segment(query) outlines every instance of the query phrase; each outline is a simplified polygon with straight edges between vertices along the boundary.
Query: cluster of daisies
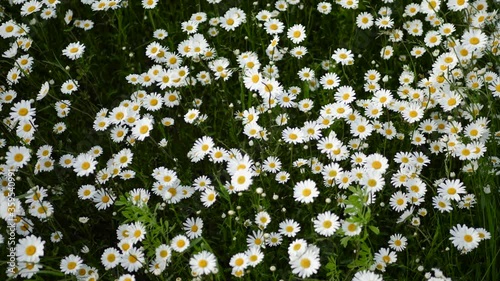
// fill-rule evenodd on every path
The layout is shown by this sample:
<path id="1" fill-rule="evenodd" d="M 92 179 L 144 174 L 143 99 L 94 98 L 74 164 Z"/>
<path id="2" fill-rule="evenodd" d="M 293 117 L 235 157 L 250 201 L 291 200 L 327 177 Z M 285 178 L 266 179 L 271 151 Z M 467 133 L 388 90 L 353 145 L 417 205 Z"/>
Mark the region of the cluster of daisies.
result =
<path id="1" fill-rule="evenodd" d="M 367 225 L 362 224 L 347 199 L 352 193 L 349 187 L 358 186 L 364 197 L 362 204 L 369 209 L 377 202 L 398 216 L 396 224 L 405 223 L 417 228 L 428 213 L 427 206 L 444 215 L 456 209 L 471 209 L 477 202 L 474 192 L 452 173 L 431 182 L 424 177 L 434 157 L 443 156 L 459 163 L 462 173 L 475 173 L 479 168 L 479 160 L 485 156 L 487 144 L 492 138 L 485 106 L 468 96 L 498 100 L 500 96 L 500 77 L 490 63 L 480 61 L 486 54 L 499 55 L 500 31 L 488 31 L 487 26 L 498 25 L 498 17 L 483 0 L 424 0 L 406 5 L 401 20 L 391 9 L 392 0 L 386 0 L 376 14 L 357 12 L 356 25 L 360 32 L 375 31 L 387 38 L 379 53 L 381 61 L 398 60 L 404 65 L 397 77 L 388 77 L 375 61 L 362 75 L 362 88 L 343 84 L 338 66 L 348 68 L 358 63 L 354 52 L 345 48 L 337 48 L 322 57 L 321 68 L 304 65 L 295 75 L 300 86 L 282 84 L 278 62 L 305 60 L 308 51 L 306 38 L 313 36 L 301 22 L 286 23 L 284 14 L 291 9 L 304 9 L 299 0 L 278 0 L 273 8 L 256 11 L 250 19 L 241 8 L 231 7 L 223 15 L 209 18 L 206 12 L 194 13 L 178 27 L 187 37 L 170 50 L 167 30 L 156 29 L 144 53 L 152 64 L 144 72 L 128 74 L 123 81 L 138 89 L 112 109 L 103 108 L 95 115 L 93 126 L 94 131 L 109 133 L 109 139 L 117 146 L 127 146 L 103 160 L 103 147 L 96 145 L 84 152 L 53 155 L 53 145 L 36 145 L 35 132 L 45 126 L 37 122 L 37 103 L 46 97 L 56 81 L 50 80 L 42 84 L 35 99 L 19 99 L 16 87 L 32 74 L 35 60 L 29 53 L 32 43 L 29 25 L 5 18 L 0 25 L 0 37 L 9 42 L 9 48 L 1 55 L 13 63 L 0 88 L 0 109 L 8 108 L 9 114 L 1 121 L 22 141 L 7 148 L 0 170 L 18 172 L 33 164 L 33 174 L 52 172 L 56 165 L 73 171 L 77 177 L 91 182 L 81 185 L 75 193 L 82 200 L 91 202 L 98 210 L 106 210 L 115 204 L 117 197 L 114 190 L 106 186 L 111 179 L 125 181 L 136 178 L 133 166 L 135 141 L 144 141 L 156 127 L 198 126 L 211 116 L 201 112 L 202 98 L 187 102 L 183 95 L 184 88 L 230 82 L 238 76 L 246 95 L 252 95 L 254 104 L 235 112 L 235 126 L 240 126 L 249 146 L 259 143 L 269 146 L 300 147 L 312 151 L 309 158 L 294 157 L 289 165 L 276 154 L 249 153 L 240 148 L 222 147 L 223 141 L 207 135 L 196 139 L 186 157 L 195 165 L 212 164 L 229 176 L 227 181 L 216 185 L 208 175 L 193 176 L 192 184 L 182 184 L 174 167 L 158 166 L 151 171 L 152 186 L 126 191 L 127 199 L 134 205 L 147 208 L 153 194 L 162 201 L 162 206 L 179 204 L 197 194 L 204 208 L 213 207 L 222 192 L 240 197 L 255 191 L 262 200 L 268 200 L 263 188 L 255 186 L 271 183 L 289 187 L 285 196 L 294 200 L 294 208 L 317 204 L 318 198 L 336 188 L 337 215 L 331 209 L 315 214 L 310 222 L 303 222 L 287 213 L 288 218 L 279 220 L 271 216 L 274 210 L 259 207 L 254 218 L 246 220 L 246 248 L 232 255 L 229 261 L 221 261 L 209 250 L 196 250 L 189 258 L 190 274 L 194 277 L 218 273 L 220 268 L 230 267 L 232 276 L 241 277 L 263 261 L 265 253 L 283 245 L 287 252 L 291 272 L 302 279 L 317 274 L 321 266 L 321 248 L 304 238 L 304 229 L 312 229 L 321 237 L 358 237 Z M 119 281 L 135 280 L 134 273 L 140 270 L 156 275 L 162 274 L 175 257 L 190 250 L 191 240 L 202 237 L 203 221 L 201 217 L 189 217 L 182 224 L 183 231 L 154 249 L 145 249 L 148 226 L 141 222 L 122 223 L 117 230 L 117 244 L 102 251 L 101 262 L 105 270 L 120 268 Z M 48 188 L 39 186 L 31 187 L 22 198 L 14 198 L 14 208 L 8 208 L 7 176 L 2 176 L 1 217 L 5 220 L 13 216 L 17 234 L 23 236 L 16 244 L 16 272 L 6 272 L 12 277 L 30 278 L 43 267 L 40 261 L 44 254 L 45 241 L 34 235 L 33 218 L 43 222 L 53 216 L 54 206 L 48 199 Z M 222 56 L 225 50 L 212 47 L 210 40 L 222 32 L 230 34 L 248 24 L 254 24 L 269 36 L 264 50 L 234 50 L 233 54 Z M 408 239 L 401 233 L 391 235 L 388 245 L 375 253 L 370 269 L 356 272 L 352 280 L 381 280 L 386 267 L 397 262 L 397 253 L 406 250 Z M 462 253 L 469 253 L 492 235 L 486 230 L 459 224 L 450 229 L 450 242 Z M 44 20 L 57 20 L 59 0 L 15 0 L 12 4 L 18 6 L 22 17 L 39 17 Z M 71 254 L 60 260 L 60 271 L 83 280 L 98 280 L 98 268 L 85 264 L 80 256 Z M 80 83 L 76 78 L 62 82 L 52 106 L 58 118 L 65 119 L 70 113 L 72 96 L 78 94 Z M 390 143 L 406 141 L 412 145 L 410 151 L 399 151 L 394 156 L 367 152 L 374 137 L 381 137 Z M 127 7 L 128 1 L 112 0 L 81 0 L 93 11 L 106 11 Z M 78 60 L 85 56 L 86 45 L 77 41 L 64 46 L 60 53 L 70 60 Z M 73 11 L 66 10 L 64 22 L 87 31 L 93 30 L 94 21 L 73 19 Z M 464 22 L 459 24 L 448 23 L 440 15 L 444 9 L 462 16 Z M 358 10 L 358 0 L 340 0 L 335 3 L 344 9 Z M 319 2 L 316 9 L 323 18 L 333 10 L 332 3 Z M 416 66 L 423 58 L 433 60 L 427 72 L 417 73 Z M 431 280 L 445 280 L 444 275 L 437 269 L 425 276 Z M 67 130 L 65 122 L 57 122 L 51 129 L 57 135 Z M 159 0 L 142 0 L 143 9 L 156 9 Z M 304 95 L 304 87 L 325 97 L 322 101 Z M 490 156 L 494 174 L 500 172 L 500 158 Z M 401 55 L 401 42 L 407 38 L 419 44 L 405 43 L 409 54 Z M 51 234 L 51 243 L 61 242 L 62 234 L 57 230 Z M 160 147 L 168 146 L 168 137 L 158 141 Z M 345 128 L 342 134 L 332 129 L 340 124 Z M 291 179 L 292 174 L 301 174 L 304 180 Z M 274 193 L 272 202 L 279 202 L 280 196 Z M 389 81 L 396 85 L 398 89 L 388 89 Z M 182 106 L 183 115 L 172 114 Z M 428 189 L 435 191 L 430 201 Z M 213 5 L 221 0 L 207 0 Z"/>

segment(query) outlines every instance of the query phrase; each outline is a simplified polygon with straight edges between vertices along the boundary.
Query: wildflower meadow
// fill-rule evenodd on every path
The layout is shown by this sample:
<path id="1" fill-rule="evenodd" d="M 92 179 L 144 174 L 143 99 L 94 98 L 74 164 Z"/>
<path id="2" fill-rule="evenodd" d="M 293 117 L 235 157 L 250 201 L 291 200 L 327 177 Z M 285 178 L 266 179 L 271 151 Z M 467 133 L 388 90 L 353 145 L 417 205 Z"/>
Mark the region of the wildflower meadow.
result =
<path id="1" fill-rule="evenodd" d="M 0 280 L 121 280 L 329 280 L 333 281 L 428 280 L 500 281 L 500 106 L 500 2 L 496 0 L 167 0 L 4 0 L 0 2 L 0 251 Z"/>

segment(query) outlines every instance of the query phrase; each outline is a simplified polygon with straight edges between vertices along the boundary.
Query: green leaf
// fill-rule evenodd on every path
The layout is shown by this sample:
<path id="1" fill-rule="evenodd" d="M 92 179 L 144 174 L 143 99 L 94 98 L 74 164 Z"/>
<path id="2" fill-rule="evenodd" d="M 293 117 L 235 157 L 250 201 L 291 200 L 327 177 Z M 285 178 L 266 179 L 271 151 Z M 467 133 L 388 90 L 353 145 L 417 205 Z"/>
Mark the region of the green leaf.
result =
<path id="1" fill-rule="evenodd" d="M 371 231 L 377 235 L 381 232 L 380 231 L 378 227 L 370 225 L 371 226 L 368 226 Z"/>
<path id="2" fill-rule="evenodd" d="M 347 236 L 343 238 L 342 238 L 340 243 L 343 247 L 347 247 L 347 243 L 348 243 L 351 237 Z"/>

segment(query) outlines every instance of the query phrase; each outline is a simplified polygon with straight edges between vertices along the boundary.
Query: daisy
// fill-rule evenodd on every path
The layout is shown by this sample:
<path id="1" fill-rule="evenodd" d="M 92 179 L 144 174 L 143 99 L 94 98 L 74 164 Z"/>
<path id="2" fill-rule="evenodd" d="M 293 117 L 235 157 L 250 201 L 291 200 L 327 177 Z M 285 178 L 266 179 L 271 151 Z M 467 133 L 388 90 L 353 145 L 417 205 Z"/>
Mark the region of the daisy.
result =
<path id="1" fill-rule="evenodd" d="M 270 156 L 264 161 L 263 166 L 263 170 L 267 172 L 276 173 L 280 171 L 281 167 L 281 162 L 278 158 L 273 156 Z"/>
<path id="2" fill-rule="evenodd" d="M 307 121 L 303 124 L 305 125 L 302 127 L 303 134 L 305 137 L 306 141 L 312 140 L 316 140 L 320 138 L 321 138 L 321 127 L 317 122 L 311 121 Z"/>
<path id="3" fill-rule="evenodd" d="M 95 193 L 95 186 L 87 184 L 88 185 L 82 185 L 78 190 L 78 197 L 81 199 L 85 200 L 92 199 Z"/>
<path id="4" fill-rule="evenodd" d="M 438 31 L 437 31 L 432 30 L 427 32 L 424 38 L 424 42 L 427 47 L 431 48 L 437 46 L 441 44 L 441 36 Z"/>
<path id="5" fill-rule="evenodd" d="M 46 201 L 39 201 L 41 200 L 33 202 L 30 204 L 30 209 L 29 211 L 31 215 L 40 219 L 44 219 L 52 216 L 54 210 L 52 205 L 50 202 Z"/>
<path id="6" fill-rule="evenodd" d="M 242 22 L 240 18 L 239 18 L 237 14 L 227 13 L 226 12 L 224 16 L 220 18 L 220 27 L 227 31 L 231 31 L 235 30 L 238 26 L 240 26 Z"/>
<path id="7" fill-rule="evenodd" d="M 491 238 L 491 236 L 490 232 L 487 231 L 483 228 L 477 228 L 475 229 L 477 232 L 479 236 L 481 242 L 481 240 L 487 240 Z"/>
<path id="8" fill-rule="evenodd" d="M 250 247 L 246 252 L 245 250 L 245 254 L 248 258 L 248 266 L 250 266 L 254 267 L 260 263 L 263 260 L 264 256 L 259 247 Z"/>
<path id="9" fill-rule="evenodd" d="M 328 237 L 334 234 L 340 227 L 339 217 L 335 214 L 334 214 L 329 211 L 327 211 L 327 212 L 319 214 L 313 222 L 315 231 L 319 234 Z"/>
<path id="10" fill-rule="evenodd" d="M 441 196 L 434 196 L 432 202 L 433 200 L 433 205 L 435 209 L 439 210 L 441 213 L 453 211 L 453 208 L 449 199 L 446 199 Z"/>
<path id="11" fill-rule="evenodd" d="M 454 246 L 459 250 L 465 251 L 469 251 L 477 247 L 480 241 L 479 234 L 474 228 L 470 228 L 465 225 L 458 224 L 451 229 L 449 233 L 453 236 L 449 238 Z"/>
<path id="12" fill-rule="evenodd" d="M 203 220 L 199 218 L 188 218 L 183 224 L 183 228 L 186 232 L 186 234 L 189 238 L 190 239 L 194 239 L 200 237 L 202 234 L 203 224 Z"/>
<path id="13" fill-rule="evenodd" d="M 16 255 L 19 261 L 32 262 L 39 262 L 40 257 L 44 255 L 44 247 L 45 241 L 41 240 L 41 238 L 31 235 L 26 237 L 19 240 L 16 246 Z"/>
<path id="14" fill-rule="evenodd" d="M 14 122 L 19 121 L 23 121 L 28 122 L 34 118 L 36 114 L 36 109 L 31 107 L 31 105 L 30 101 L 24 100 L 21 101 L 16 103 L 11 107 L 11 109 L 10 116 Z"/>
<path id="15" fill-rule="evenodd" d="M 234 190 L 238 192 L 247 190 L 252 183 L 253 182 L 252 177 L 252 175 L 249 169 L 241 169 L 236 171 L 235 171 L 231 178 L 231 184 L 234 188 Z"/>
<path id="16" fill-rule="evenodd" d="M 107 271 L 108 270 L 114 268 L 119 264 L 121 259 L 121 255 L 117 249 L 113 248 L 107 248 L 103 253 L 101 256 L 101 262 Z"/>
<path id="17" fill-rule="evenodd" d="M 77 172 L 77 176 L 87 176 L 93 173 L 96 167 L 97 163 L 92 155 L 88 154 L 79 154 L 76 158 L 73 165 L 73 169 L 76 174 Z"/>
<path id="18" fill-rule="evenodd" d="M 190 109 L 184 116 L 184 121 L 189 124 L 193 124 L 194 122 L 198 117 L 200 113 L 199 110 L 195 109 Z"/>
<path id="19" fill-rule="evenodd" d="M 145 261 L 144 253 L 140 249 L 132 247 L 127 252 L 122 254 L 120 260 L 120 265 L 126 270 L 130 272 L 135 272 L 137 271 L 144 265 Z"/>
<path id="20" fill-rule="evenodd" d="M 217 147 L 213 147 L 210 153 L 209 157 L 210 161 L 214 162 L 215 163 L 220 163 L 224 161 L 229 155 L 227 151 L 223 148 Z"/>
<path id="21" fill-rule="evenodd" d="M 97 205 L 95 205 L 98 210 L 101 210 L 106 209 L 113 204 L 115 199 L 116 199 L 108 190 L 100 189 L 93 194 L 92 201 Z"/>
<path id="22" fill-rule="evenodd" d="M 310 81 L 314 79 L 315 78 L 315 74 L 314 71 L 307 67 L 305 67 L 300 70 L 299 70 L 298 74 L 299 78 L 303 81 Z"/>
<path id="23" fill-rule="evenodd" d="M 388 159 L 383 156 L 383 155 L 376 153 L 374 153 L 365 158 L 364 163 L 366 169 L 371 169 L 378 172 L 384 174 L 387 169 L 389 165 L 388 164 Z"/>
<path id="24" fill-rule="evenodd" d="M 211 153 L 210 152 L 214 145 L 213 139 L 211 137 L 205 136 L 204 137 L 197 139 L 193 146 L 192 150 L 197 156 L 202 158 L 207 155 Z"/>
<path id="25" fill-rule="evenodd" d="M 270 222 L 271 222 L 271 218 L 269 214 L 267 212 L 263 211 L 260 212 L 255 215 L 255 223 L 258 224 L 261 229 L 265 229 Z"/>
<path id="26" fill-rule="evenodd" d="M 375 252 L 374 258 L 375 262 L 382 262 L 386 264 L 390 264 L 396 262 L 397 260 L 397 258 L 396 253 L 387 248 L 381 248 L 376 254 Z"/>
<path id="27" fill-rule="evenodd" d="M 21 13 L 20 11 L 21 16 L 26 16 L 39 11 L 41 8 L 43 4 L 40 2 L 36 0 L 32 0 L 24 3 L 21 8 Z"/>
<path id="28" fill-rule="evenodd" d="M 205 250 L 202 251 L 194 255 L 190 258 L 189 263 L 191 270 L 194 273 L 198 276 L 199 275 L 207 275 L 211 273 L 215 273 L 217 269 L 217 261 L 215 255 Z"/>
<path id="29" fill-rule="evenodd" d="M 247 245 L 250 249 L 252 247 L 265 248 L 265 240 L 263 231 L 259 230 L 257 231 L 252 231 L 252 234 L 247 236 L 246 243 L 247 241 Z"/>
<path id="30" fill-rule="evenodd" d="M 268 234 L 270 235 L 266 241 L 267 245 L 271 246 L 272 247 L 280 245 L 282 242 L 282 236 L 280 233 L 274 232 L 272 232 Z M 248 255 L 250 256 L 250 259 L 252 259 L 252 255 Z M 263 253 L 262 256 L 263 258 Z"/>
<path id="31" fill-rule="evenodd" d="M 411 178 L 409 179 L 405 179 L 406 181 L 404 184 L 407 188 L 410 196 L 412 197 L 416 195 L 421 196 L 425 195 L 427 188 L 425 182 L 418 178 Z"/>
<path id="32" fill-rule="evenodd" d="M 290 178 L 290 174 L 289 173 L 285 171 L 280 171 L 282 172 L 277 173 L 275 177 L 275 179 L 278 183 L 282 184 L 286 183 L 289 179 Z"/>
<path id="33" fill-rule="evenodd" d="M 295 237 L 297 234 L 301 229 L 300 224 L 295 221 L 296 220 L 290 219 L 285 219 L 287 220 L 281 222 L 279 225 L 279 233 L 285 236 L 290 237 Z"/>
<path id="34" fill-rule="evenodd" d="M 132 129 L 132 135 L 135 139 L 140 140 L 144 140 L 144 138 L 150 135 L 150 131 L 152 130 L 152 123 L 153 123 L 152 119 L 145 117 L 139 120 L 138 120 L 134 123 L 134 127 Z"/>
<path id="35" fill-rule="evenodd" d="M 68 275 L 71 274 L 76 274 L 83 264 L 83 260 L 78 256 L 72 254 L 70 255 L 65 257 L 61 260 L 60 264 L 60 268 L 63 273 Z"/>
<path id="36" fill-rule="evenodd" d="M 199 23 L 195 21 L 190 20 L 181 23 L 181 27 L 182 31 L 187 33 L 188 34 L 192 34 L 196 33 L 198 29 L 198 25 Z"/>
<path id="37" fill-rule="evenodd" d="M 165 244 L 162 244 L 156 248 L 155 252 L 156 260 L 159 261 L 160 261 L 166 264 L 170 262 L 171 261 L 172 253 L 172 248 L 169 246 Z"/>
<path id="38" fill-rule="evenodd" d="M 248 256 L 244 253 L 239 253 L 232 256 L 229 262 L 229 264 L 233 269 L 242 270 L 246 269 L 248 266 L 249 265 L 248 260 Z"/>
<path id="39" fill-rule="evenodd" d="M 304 139 L 304 137 L 302 131 L 298 128 L 286 128 L 286 129 L 282 131 L 282 136 L 283 140 L 287 143 L 292 144 L 302 143 Z"/>
<path id="40" fill-rule="evenodd" d="M 282 33 L 284 28 L 284 24 L 280 21 L 277 19 L 271 18 L 264 23 L 264 26 L 266 31 L 269 35 L 273 35 Z"/>
<path id="41" fill-rule="evenodd" d="M 212 206 L 215 202 L 218 194 L 215 190 L 211 188 L 206 188 L 201 195 L 201 201 L 205 207 L 209 208 L 208 207 Z"/>
<path id="42" fill-rule="evenodd" d="M 390 18 L 390 16 L 383 16 L 379 18 L 375 21 L 375 24 L 378 28 L 383 29 L 388 29 L 393 27 L 394 26 L 394 22 L 393 19 Z"/>
<path id="43" fill-rule="evenodd" d="M 144 9 L 153 9 L 157 6 L 158 0 L 142 0 L 142 5 Z"/>
<path id="44" fill-rule="evenodd" d="M 127 230 L 130 235 L 131 243 L 135 244 L 136 243 L 143 240 L 145 238 L 146 232 L 145 226 L 141 223 L 140 222 L 136 222 L 134 223 L 129 225 L 127 229 Z"/>
<path id="45" fill-rule="evenodd" d="M 294 187 L 294 199 L 299 202 L 308 204 L 313 202 L 315 198 L 319 196 L 319 192 L 314 181 L 310 180 L 305 180 L 297 183 Z"/>
<path id="46" fill-rule="evenodd" d="M 393 249 L 398 252 L 401 251 L 402 251 L 406 248 L 407 244 L 407 238 L 403 236 L 400 234 L 396 233 L 396 234 L 391 235 L 389 242 L 389 247 Z"/>
<path id="47" fill-rule="evenodd" d="M 420 12 L 428 15 L 432 15 L 436 13 L 440 10 L 441 0 L 425 0 L 421 2 L 420 8 Z"/>
<path id="48" fill-rule="evenodd" d="M 81 57 L 83 54 L 85 50 L 85 45 L 80 43 L 81 42 L 73 42 L 75 43 L 70 43 L 62 52 L 62 54 L 66 56 L 72 60 L 75 60 Z"/>
<path id="49" fill-rule="evenodd" d="M 356 18 L 356 23 L 357 27 L 364 30 L 370 28 L 372 25 L 373 27 L 374 20 L 373 16 L 370 13 L 366 12 L 361 12 Z"/>
<path id="50" fill-rule="evenodd" d="M 405 120 L 409 123 L 412 123 L 417 122 L 421 120 L 424 114 L 424 110 L 418 103 L 412 102 L 402 111 L 402 115 Z"/>
<path id="51" fill-rule="evenodd" d="M 245 71 L 245 75 L 243 79 L 244 84 L 247 89 L 253 91 L 260 91 L 260 90 L 262 86 L 262 76 L 259 71 L 258 69 L 252 68 L 254 69 L 249 69 Z"/>
<path id="52" fill-rule="evenodd" d="M 166 30 L 162 29 L 156 29 L 153 34 L 153 37 L 160 40 L 165 39 L 167 36 L 168 38 L 168 32 Z"/>
<path id="53" fill-rule="evenodd" d="M 287 37 L 295 44 L 298 44 L 302 42 L 306 37 L 305 31 L 305 27 L 303 25 L 299 24 L 296 24 L 294 25 L 288 29 L 287 33 Z"/>
<path id="54" fill-rule="evenodd" d="M 69 95 L 78 90 L 78 81 L 70 79 L 64 82 L 61 87 L 61 91 L 63 94 L 67 94 Z"/>
<path id="55" fill-rule="evenodd" d="M 373 127 L 368 120 L 364 118 L 360 118 L 353 122 L 350 127 L 350 131 L 353 136 L 357 137 L 363 140 L 370 136 L 373 130 Z"/>
<path id="56" fill-rule="evenodd" d="M 288 249 L 288 253 L 290 258 L 294 258 L 298 257 L 304 253 L 307 249 L 308 245 L 306 241 L 303 239 L 297 239 L 295 240 L 289 244 Z"/>
<path id="57" fill-rule="evenodd" d="M 360 181 L 360 184 L 364 186 L 369 193 L 375 193 L 379 191 L 384 187 L 385 183 L 385 181 L 381 173 L 377 172 L 373 170 L 369 170 L 364 173 L 363 173 L 362 177 Z"/>
<path id="58" fill-rule="evenodd" d="M 399 191 L 397 191 L 391 196 L 390 200 L 390 204 L 391 208 L 398 212 L 400 212 L 405 210 L 408 204 L 409 200 L 408 201 L 408 196 L 406 193 Z"/>
<path id="59" fill-rule="evenodd" d="M 20 146 L 9 146 L 9 149 L 6 155 L 6 164 L 7 166 L 17 168 L 21 168 L 27 164 L 31 158 L 30 150 L 28 148 Z"/>
<path id="60" fill-rule="evenodd" d="M 448 0 L 447 3 L 447 7 L 452 11 L 460 11 L 465 9 L 469 7 L 469 1 L 467 0 Z"/>
<path id="61" fill-rule="evenodd" d="M 350 222 L 346 220 L 342 223 L 342 229 L 346 236 L 354 236 L 358 235 L 361 231 L 362 230 L 362 226 L 355 222 Z"/>
<path id="62" fill-rule="evenodd" d="M 340 82 L 340 79 L 337 74 L 333 73 L 325 73 L 320 79 L 320 83 L 323 87 L 325 89 L 330 90 L 328 89 L 333 89 L 339 86 Z"/>
<path id="63" fill-rule="evenodd" d="M 326 2 L 319 2 L 317 6 L 317 10 L 321 13 L 326 15 L 330 13 L 332 9 L 332 5 L 330 3 Z"/>
<path id="64" fill-rule="evenodd" d="M 380 52 L 381 57 L 386 60 L 391 58 L 394 53 L 394 48 L 391 46 L 386 46 L 382 48 Z"/>
<path id="65" fill-rule="evenodd" d="M 303 112 L 308 112 L 313 109 L 313 105 L 314 105 L 313 101 L 310 99 L 302 99 L 297 105 L 298 109 Z"/>
<path id="66" fill-rule="evenodd" d="M 124 274 L 120 276 L 117 280 L 118 281 L 136 281 L 136 279 L 134 275 L 128 274 Z M 147 1 L 147 0 L 143 0 L 143 1 Z M 150 1 L 152 2 L 152 0 L 149 0 Z"/>
<path id="67" fill-rule="evenodd" d="M 473 50 L 481 49 L 485 47 L 488 41 L 488 39 L 486 35 L 480 30 L 482 29 L 472 29 L 472 28 L 464 32 L 461 39 L 465 47 L 469 48 Z"/>
<path id="68" fill-rule="evenodd" d="M 309 245 L 306 249 L 304 253 L 299 256 L 295 256 L 290 258 L 290 264 L 292 269 L 292 273 L 297 275 L 301 278 L 306 278 L 316 273 L 321 265 L 319 256 L 320 252 L 319 248 L 313 245 Z"/>
<path id="69" fill-rule="evenodd" d="M 446 179 L 441 183 L 439 184 L 438 193 L 438 194 L 444 198 L 449 200 L 460 201 L 460 194 L 465 194 L 466 192 L 465 187 L 461 181 L 457 179 L 453 180 Z"/>
<path id="70" fill-rule="evenodd" d="M 353 64 L 354 58 L 354 56 L 351 51 L 344 48 L 340 48 L 335 50 L 333 55 L 330 57 L 333 59 L 338 63 L 340 63 L 343 65 L 348 65 Z"/>
<path id="71" fill-rule="evenodd" d="M 366 270 L 364 270 L 356 273 L 353 278 L 352 281 L 383 281 L 383 278 L 379 275 L 370 271 Z"/>
<path id="72" fill-rule="evenodd" d="M 12 20 L 8 20 L 0 25 L 0 36 L 5 39 L 8 38 L 12 37 L 17 36 L 18 33 L 20 28 L 18 24 L 14 21 Z"/>
<path id="73" fill-rule="evenodd" d="M 157 111 L 160 109 L 161 109 L 163 102 L 163 97 L 159 95 L 161 94 L 155 93 L 150 93 L 152 94 L 148 94 L 144 99 L 142 105 L 146 110 L 151 111 Z"/>
<path id="74" fill-rule="evenodd" d="M 305 55 L 309 52 L 308 51 L 306 47 L 302 46 L 299 46 L 292 48 L 289 53 L 294 57 L 300 59 Z"/>
<path id="75" fill-rule="evenodd" d="M 353 102 L 356 98 L 356 94 L 354 90 L 351 86 L 340 86 L 337 90 L 334 96 L 335 96 L 336 101 L 345 104 L 349 104 Z"/>

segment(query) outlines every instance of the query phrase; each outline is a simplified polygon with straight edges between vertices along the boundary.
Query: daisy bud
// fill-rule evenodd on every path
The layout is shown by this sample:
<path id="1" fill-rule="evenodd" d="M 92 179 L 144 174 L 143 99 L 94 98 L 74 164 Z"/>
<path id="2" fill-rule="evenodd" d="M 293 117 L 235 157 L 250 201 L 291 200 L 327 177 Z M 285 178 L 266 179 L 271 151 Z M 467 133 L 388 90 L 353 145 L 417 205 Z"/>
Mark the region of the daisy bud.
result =
<path id="1" fill-rule="evenodd" d="M 491 192 L 490 186 L 488 185 L 484 187 L 484 193 L 486 194 L 490 194 Z"/>

